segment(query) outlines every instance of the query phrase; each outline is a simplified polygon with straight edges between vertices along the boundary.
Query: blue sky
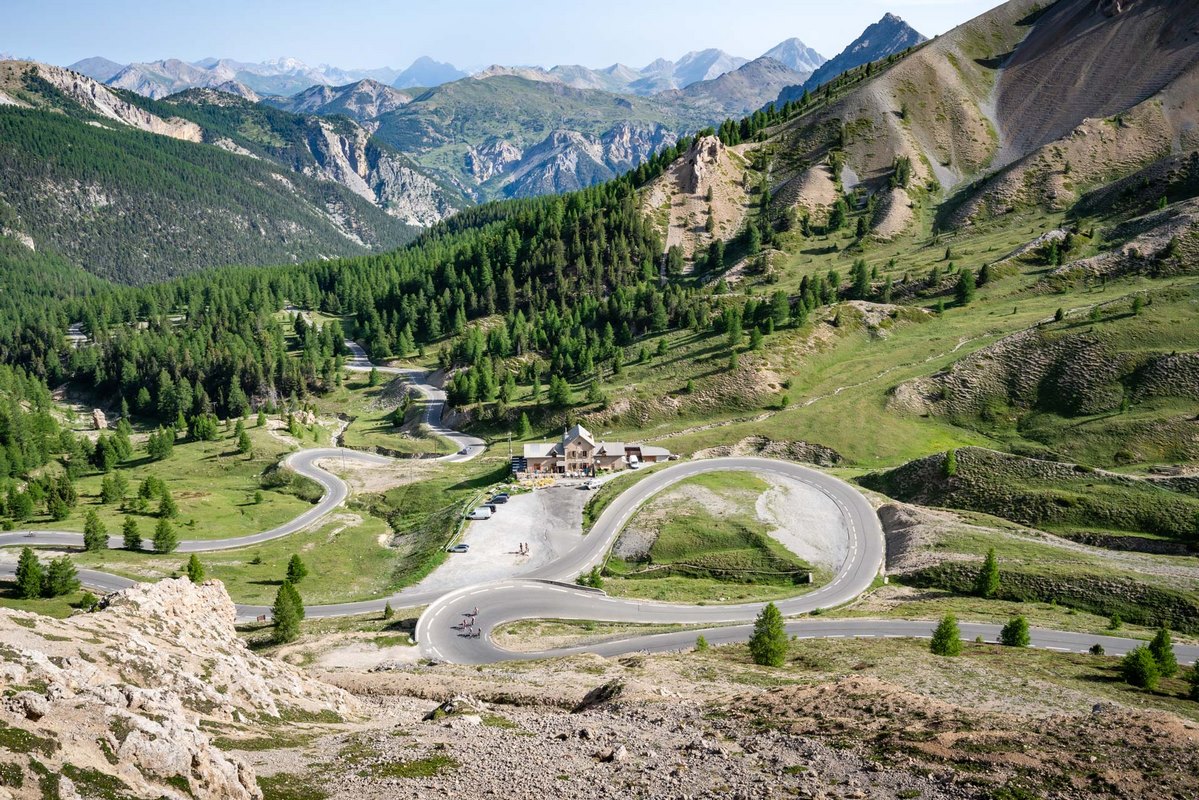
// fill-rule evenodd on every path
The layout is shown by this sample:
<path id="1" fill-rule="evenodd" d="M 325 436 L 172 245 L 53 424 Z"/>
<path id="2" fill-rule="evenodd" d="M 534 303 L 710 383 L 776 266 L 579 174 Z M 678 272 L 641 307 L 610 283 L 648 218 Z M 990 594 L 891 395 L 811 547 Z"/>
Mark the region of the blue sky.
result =
<path id="1" fill-rule="evenodd" d="M 197 2 L 129 0 L 3 0 L 0 51 L 61 65 L 98 54 L 123 63 L 177 57 L 190 61 L 214 55 L 252 62 L 282 56 L 296 57 L 311 64 L 330 63 L 344 68 L 389 66 L 403 67 L 422 54 L 463 66 L 501 64 L 581 64 L 596 67 L 619 61 L 638 68 L 656 57 L 676 58 L 688 50 L 715 47 L 746 57 L 755 57 L 783 39 L 796 36 L 831 58 L 866 27 L 890 10 L 929 36 L 941 33 L 997 4 L 997 0 L 857 0 L 853 3 L 824 0 L 654 0 L 443 0 L 417 3 L 398 0 L 201 0 Z"/>

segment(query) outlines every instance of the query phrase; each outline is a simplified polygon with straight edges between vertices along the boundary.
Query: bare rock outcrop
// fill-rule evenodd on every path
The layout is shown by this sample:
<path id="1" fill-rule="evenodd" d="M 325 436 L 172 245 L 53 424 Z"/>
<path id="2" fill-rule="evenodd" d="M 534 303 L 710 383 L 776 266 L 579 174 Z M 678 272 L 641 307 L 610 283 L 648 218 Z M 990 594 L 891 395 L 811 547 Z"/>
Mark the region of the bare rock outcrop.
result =
<path id="1" fill-rule="evenodd" d="M 236 610 L 222 584 L 214 580 L 195 586 L 185 578 L 138 586 L 107 597 L 105 610 L 61 620 L 0 608 L 0 681 L 7 699 L 0 706 L 0 730 L 5 742 L 0 758 L 7 776 L 19 771 L 26 787 L 50 787 L 63 797 L 85 795 L 101 786 L 120 787 L 121 796 L 235 798 L 261 798 L 252 767 L 214 747 L 207 727 L 268 728 L 286 720 L 343 718 L 358 712 L 357 702 L 342 690 L 317 682 L 290 666 L 249 653 L 234 629 Z"/>

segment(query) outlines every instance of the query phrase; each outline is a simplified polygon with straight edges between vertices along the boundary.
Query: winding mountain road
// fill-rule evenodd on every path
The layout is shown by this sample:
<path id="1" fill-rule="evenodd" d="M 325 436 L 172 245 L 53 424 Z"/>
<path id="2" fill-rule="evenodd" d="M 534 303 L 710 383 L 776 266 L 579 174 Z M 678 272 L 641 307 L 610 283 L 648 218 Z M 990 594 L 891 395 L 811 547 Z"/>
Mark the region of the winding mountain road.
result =
<path id="1" fill-rule="evenodd" d="M 586 652 L 609 656 L 632 652 L 664 652 L 690 649 L 701 632 L 712 645 L 747 641 L 762 603 L 731 605 L 685 605 L 623 599 L 572 584 L 574 577 L 600 564 L 631 517 L 649 498 L 684 479 L 714 471 L 744 471 L 778 475 L 803 483 L 827 496 L 838 508 L 849 540 L 845 560 L 831 582 L 813 591 L 775 603 L 786 617 L 846 604 L 868 590 L 884 566 L 884 536 L 876 513 L 861 492 L 840 479 L 795 463 L 762 458 L 734 457 L 685 462 L 651 473 L 615 498 L 576 546 L 522 578 L 470 586 L 450 591 L 423 583 L 380 599 L 307 607 L 308 617 L 330 617 L 379 612 L 389 603 L 394 607 L 428 606 L 417 622 L 416 638 L 424 657 L 469 664 L 558 656 Z M 701 626 L 673 633 L 635 636 L 588 645 L 519 653 L 500 648 L 489 635 L 497 625 L 542 617 L 625 623 L 681 624 Z M 325 491 L 317 505 L 285 524 L 261 533 L 221 540 L 182 541 L 177 552 L 194 553 L 233 549 L 263 543 L 307 528 L 345 501 L 349 487 L 318 463 L 341 459 L 382 465 L 393 462 L 391 458 L 340 448 L 315 448 L 298 451 L 285 458 L 285 466 L 319 483 Z M 441 460 L 460 463 L 483 453 L 484 441 L 443 427 L 444 392 L 428 384 L 425 372 L 372 365 L 360 345 L 346 342 L 353 356 L 347 367 L 357 371 L 372 370 L 406 377 L 426 401 L 426 421 L 435 432 L 462 448 Z M 866 619 L 807 619 L 787 623 L 788 633 L 803 638 L 877 637 L 888 638 L 929 637 L 932 622 Z M 1098 642 L 1111 655 L 1123 654 L 1140 643 L 1134 640 L 1033 628 L 1032 646 L 1082 653 Z M 22 531 L 0 533 L 0 547 L 25 546 L 82 547 L 82 534 L 64 531 Z M 130 579 L 93 570 L 78 571 L 84 585 L 107 593 L 135 585 Z M 1000 629 L 997 625 L 962 623 L 962 638 L 995 641 Z M 482 611 L 476 619 L 477 638 L 469 636 L 457 626 L 475 607 Z M 270 612 L 266 606 L 238 605 L 238 618 L 251 619 Z M 1199 658 L 1199 646 L 1179 645 L 1175 649 L 1181 662 L 1190 663 Z M 0 565 L 0 578 L 13 578 L 15 565 Z M 110 537 L 110 547 L 121 547 L 121 537 Z"/>
<path id="2" fill-rule="evenodd" d="M 352 355 L 345 365 L 350 371 L 367 372 L 374 370 L 381 374 L 401 376 L 421 395 L 425 408 L 424 422 L 434 434 L 455 444 L 456 451 L 439 459 L 450 462 L 462 462 L 472 460 L 486 449 L 484 440 L 446 427 L 443 421 L 446 398 L 445 391 L 428 383 L 429 374 L 421 370 L 373 365 L 362 346 L 351 340 L 346 340 L 345 345 Z"/>

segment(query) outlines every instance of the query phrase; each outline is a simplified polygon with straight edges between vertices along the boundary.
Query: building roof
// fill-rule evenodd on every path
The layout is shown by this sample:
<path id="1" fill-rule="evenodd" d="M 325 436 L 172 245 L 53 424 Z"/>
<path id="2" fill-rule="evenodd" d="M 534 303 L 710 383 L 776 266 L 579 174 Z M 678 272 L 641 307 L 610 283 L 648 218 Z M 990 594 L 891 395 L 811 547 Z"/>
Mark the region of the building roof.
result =
<path id="1" fill-rule="evenodd" d="M 528 443 L 523 446 L 524 458 L 541 458 L 551 456 L 556 446 L 556 443 Z"/>
<path id="2" fill-rule="evenodd" d="M 595 441 L 593 435 L 585 428 L 581 424 L 576 424 L 564 433 L 562 442 L 570 442 L 580 438 L 584 439 L 589 444 L 594 445 Z"/>

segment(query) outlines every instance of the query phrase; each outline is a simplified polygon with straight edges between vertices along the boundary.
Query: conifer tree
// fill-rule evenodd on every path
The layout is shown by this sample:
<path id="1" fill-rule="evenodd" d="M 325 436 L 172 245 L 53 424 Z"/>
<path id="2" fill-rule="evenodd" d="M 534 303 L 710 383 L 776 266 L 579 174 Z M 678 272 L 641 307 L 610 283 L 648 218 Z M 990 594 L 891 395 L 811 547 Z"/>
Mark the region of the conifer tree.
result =
<path id="1" fill-rule="evenodd" d="M 1163 677 L 1173 677 L 1178 671 L 1178 663 L 1173 648 L 1172 637 L 1167 627 L 1162 625 L 1148 646 L 1149 650 L 1157 664 L 1159 673 Z"/>
<path id="2" fill-rule="evenodd" d="M 19 557 L 16 573 L 16 580 L 19 596 L 24 599 L 35 599 L 41 596 L 43 585 L 43 569 L 37 556 L 31 548 L 23 547 Z"/>
<path id="3" fill-rule="evenodd" d="M 1000 586 L 1000 578 L 995 550 L 991 547 L 988 551 L 974 585 L 974 591 L 977 596 L 985 598 L 991 598 L 995 596 Z"/>
<path id="4" fill-rule="evenodd" d="M 1156 660 L 1148 647 L 1141 645 L 1129 652 L 1121 662 L 1121 674 L 1125 681 L 1131 685 L 1146 689 L 1151 691 L 1156 689 L 1160 676 L 1160 671 Z"/>
<path id="5" fill-rule="evenodd" d="M 782 615 L 773 602 L 766 604 L 755 621 L 753 633 L 749 641 L 750 654 L 756 664 L 777 667 L 782 666 L 785 662 L 787 650 L 787 638 Z"/>
<path id="6" fill-rule="evenodd" d="M 298 554 L 293 554 L 290 559 L 287 568 L 287 581 L 294 585 L 299 583 L 309 574 L 306 566 Z"/>
<path id="7" fill-rule="evenodd" d="M 94 509 L 89 509 L 85 517 L 84 532 L 84 548 L 88 551 L 99 551 L 107 548 L 108 544 L 107 529 Z"/>
<path id="8" fill-rule="evenodd" d="M 155 529 L 153 540 L 154 549 L 157 553 L 164 554 L 173 552 L 178 547 L 178 539 L 177 535 L 168 519 L 164 517 L 159 519 Z"/>
<path id="9" fill-rule="evenodd" d="M 122 526 L 123 545 L 126 550 L 139 551 L 142 549 L 142 540 L 140 530 L 137 521 L 131 516 L 126 516 Z"/>
<path id="10" fill-rule="evenodd" d="M 184 570 L 192 584 L 198 584 L 204 581 L 205 575 L 205 570 L 197 555 L 193 553 L 185 565 Z"/>
<path id="11" fill-rule="evenodd" d="M 954 657 L 959 655 L 962 649 L 961 634 L 957 621 L 953 614 L 946 614 L 934 630 L 932 639 L 930 643 L 930 649 L 933 654 L 946 657 Z"/>
<path id="12" fill-rule="evenodd" d="M 65 555 L 52 559 L 46 569 L 43 584 L 43 596 L 50 597 L 57 597 L 69 594 L 80 589 L 80 583 L 76 569 L 68 556 Z"/>
<path id="13" fill-rule="evenodd" d="M 1021 615 L 1013 616 L 1002 628 L 1000 638 L 1001 643 L 1006 646 L 1017 647 L 1027 647 L 1030 643 L 1029 625 L 1027 619 Z"/>

